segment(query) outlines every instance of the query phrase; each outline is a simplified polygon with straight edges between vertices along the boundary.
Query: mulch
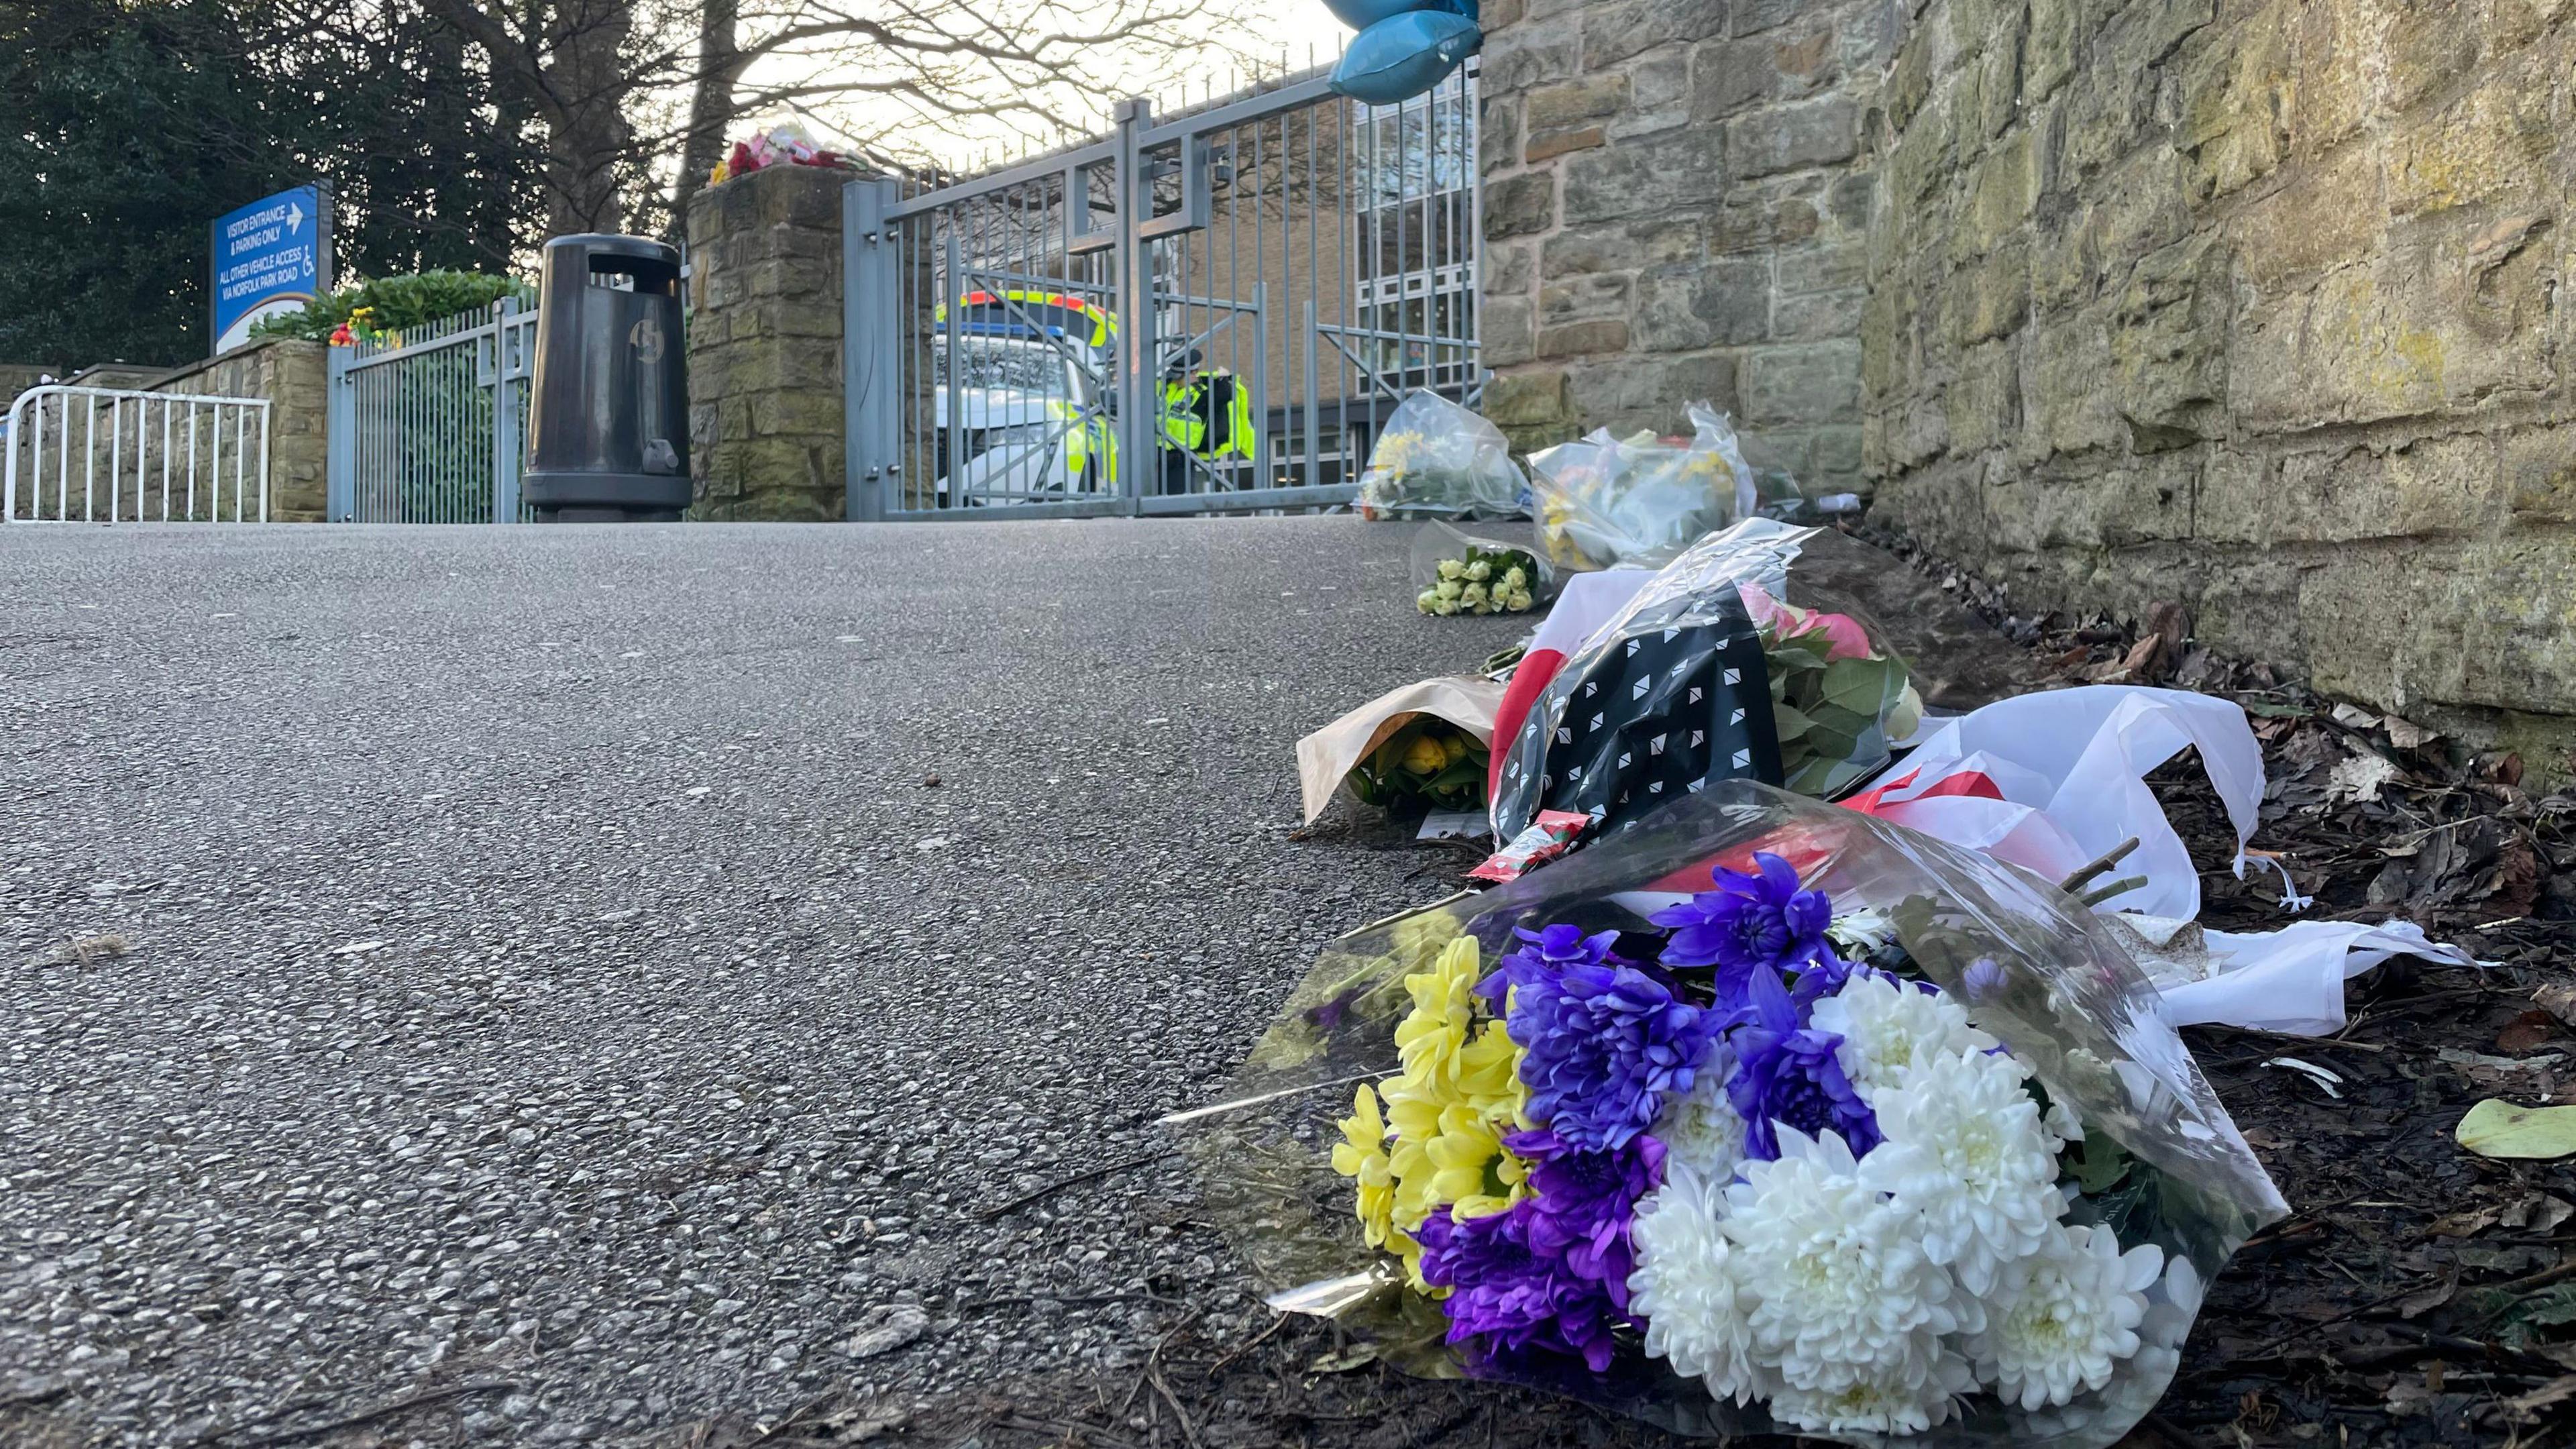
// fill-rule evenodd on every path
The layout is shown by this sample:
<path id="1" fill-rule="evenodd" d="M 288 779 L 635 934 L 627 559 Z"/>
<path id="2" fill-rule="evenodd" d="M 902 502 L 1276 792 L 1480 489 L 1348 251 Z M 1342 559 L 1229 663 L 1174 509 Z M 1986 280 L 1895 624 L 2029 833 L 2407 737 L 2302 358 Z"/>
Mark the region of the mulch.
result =
<path id="1" fill-rule="evenodd" d="M 2576 796 L 2527 792 L 2519 762 L 2313 696 L 2278 669 L 2216 657 L 2188 642 L 2188 621 L 2167 605 L 2140 621 L 2021 615 L 1992 587 L 1918 558 L 1918 571 L 2029 650 L 2031 667 L 2051 681 L 2168 683 L 2238 699 L 2255 715 L 2270 781 L 2254 845 L 2278 853 L 2319 919 L 2405 918 L 2495 964 L 2480 972 L 2394 960 L 2350 984 L 2348 1027 L 2324 1039 L 2199 1026 L 2184 1033 L 2215 1089 L 2295 1211 L 2251 1240 L 2214 1283 L 2172 1390 L 2128 1446 L 2576 1446 L 2576 1162 L 2495 1162 L 2466 1152 L 2451 1132 L 2474 1101 L 2576 1102 Z M 1095 1380 L 1011 1384 L 902 1415 L 817 1409 L 805 1425 L 706 1426 L 697 1443 L 846 1443 L 862 1437 L 987 1449 L 1249 1449 L 1476 1449 L 1480 1446 L 1615 1446 L 1671 1443 L 1662 1432 L 1525 1390 L 1404 1378 L 1314 1319 L 1282 1319 L 1239 1341 L 1218 1340 L 1178 1311 L 1147 1366 Z M 2234 846 L 2220 806 L 2187 755 L 2150 781 L 2199 861 L 2226 862 Z M 2259 869 L 2238 881 L 2222 864 L 2204 875 L 2204 923 L 2216 929 L 2270 929 L 2284 923 L 2278 875 Z"/>

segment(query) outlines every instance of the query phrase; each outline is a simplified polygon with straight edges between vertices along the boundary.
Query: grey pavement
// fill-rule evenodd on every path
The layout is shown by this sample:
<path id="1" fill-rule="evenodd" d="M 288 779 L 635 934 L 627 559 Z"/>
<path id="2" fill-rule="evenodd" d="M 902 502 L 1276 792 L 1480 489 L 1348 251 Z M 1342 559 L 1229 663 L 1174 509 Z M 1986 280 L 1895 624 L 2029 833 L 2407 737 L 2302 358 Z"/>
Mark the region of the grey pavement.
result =
<path id="1" fill-rule="evenodd" d="M 783 1407 L 838 1381 L 915 1392 L 1120 1363 L 1193 1303 L 1249 1333 L 1262 1321 L 1176 1159 L 1109 1175 L 986 1222 L 995 1206 L 1166 1145 L 1150 1119 L 1215 1091 L 1319 943 L 1344 928 L 1443 893 L 1442 873 L 1352 827 L 1295 842 L 1294 738 L 1378 690 L 1476 662 L 1520 632 L 1511 620 L 1425 620 L 1410 607 L 1403 528 L 1339 518 L 975 525 L 568 528 L 0 528 L 0 1443 L 239 1444 L 428 1391 L 448 1396 L 375 1426 L 393 1443 L 627 1442 L 722 1411 Z"/>

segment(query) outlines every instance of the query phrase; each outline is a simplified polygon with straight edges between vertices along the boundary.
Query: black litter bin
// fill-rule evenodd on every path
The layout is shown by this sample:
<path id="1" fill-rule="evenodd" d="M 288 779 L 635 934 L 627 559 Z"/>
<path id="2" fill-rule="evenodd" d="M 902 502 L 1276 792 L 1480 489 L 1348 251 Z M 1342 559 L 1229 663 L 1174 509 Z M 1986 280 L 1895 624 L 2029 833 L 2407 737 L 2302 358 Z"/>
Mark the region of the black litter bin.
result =
<path id="1" fill-rule="evenodd" d="M 678 251 L 640 237 L 585 233 L 553 239 L 545 245 L 529 420 L 530 458 L 522 495 L 539 522 L 677 521 L 690 500 Z"/>

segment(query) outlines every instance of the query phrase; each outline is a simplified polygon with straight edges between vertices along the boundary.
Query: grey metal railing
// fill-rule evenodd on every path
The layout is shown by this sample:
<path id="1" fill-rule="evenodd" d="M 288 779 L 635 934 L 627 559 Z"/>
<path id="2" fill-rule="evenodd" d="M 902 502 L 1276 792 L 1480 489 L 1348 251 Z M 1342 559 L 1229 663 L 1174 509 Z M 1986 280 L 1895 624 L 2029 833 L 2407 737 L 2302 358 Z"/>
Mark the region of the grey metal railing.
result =
<path id="1" fill-rule="evenodd" d="M 1427 386 L 1472 403 L 1483 382 L 1477 352 L 1476 90 L 1472 65 L 1427 95 L 1399 106 L 1369 107 L 1332 94 L 1320 70 L 1159 118 L 1143 100 L 1122 103 L 1113 133 L 935 191 L 880 177 L 854 181 L 845 189 L 845 370 L 849 515 L 855 518 L 1144 514 L 1315 508 L 1349 501 L 1378 425 L 1405 393 Z"/>
<path id="2" fill-rule="evenodd" d="M 330 349 L 327 516 L 335 522 L 482 523 L 524 521 L 518 486 L 525 461 L 525 422 L 537 316 L 535 307 L 509 298 L 438 321 Z"/>

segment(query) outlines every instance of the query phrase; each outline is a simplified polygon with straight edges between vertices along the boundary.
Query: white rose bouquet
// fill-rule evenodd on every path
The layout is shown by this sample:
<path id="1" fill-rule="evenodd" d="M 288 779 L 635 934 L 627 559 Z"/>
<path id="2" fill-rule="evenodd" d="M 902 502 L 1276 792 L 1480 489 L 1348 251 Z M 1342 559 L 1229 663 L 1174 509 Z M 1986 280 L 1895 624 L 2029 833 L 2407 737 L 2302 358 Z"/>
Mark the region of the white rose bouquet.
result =
<path id="1" fill-rule="evenodd" d="M 1409 570 L 1419 611 L 1435 615 L 1512 613 L 1527 612 L 1554 595 L 1555 574 L 1525 548 L 1475 528 L 1435 521 L 1417 530 L 1411 547 Z"/>
<path id="2" fill-rule="evenodd" d="M 1461 557 L 1442 559 L 1437 565 L 1437 578 L 1415 597 L 1420 612 L 1437 615 L 1511 613 L 1528 611 L 1534 604 L 1533 584 L 1538 570 L 1534 559 L 1523 550 L 1490 551 L 1470 543 Z"/>

